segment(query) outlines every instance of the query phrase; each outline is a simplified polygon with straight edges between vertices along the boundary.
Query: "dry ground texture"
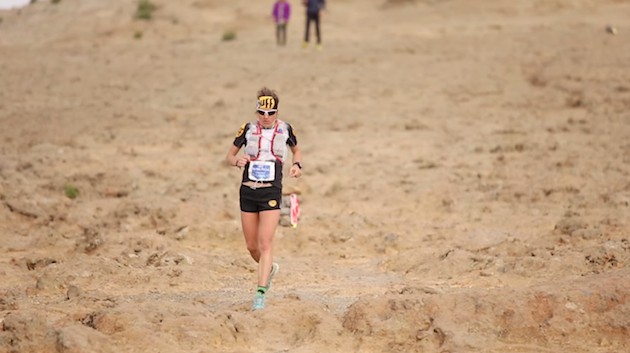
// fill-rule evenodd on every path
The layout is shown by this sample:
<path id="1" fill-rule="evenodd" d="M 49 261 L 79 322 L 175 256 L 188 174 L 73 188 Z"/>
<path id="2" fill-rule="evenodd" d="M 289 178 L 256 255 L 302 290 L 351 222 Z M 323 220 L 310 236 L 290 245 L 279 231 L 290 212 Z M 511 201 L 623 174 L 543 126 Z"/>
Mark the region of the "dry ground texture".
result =
<path id="1" fill-rule="evenodd" d="M 269 0 L 153 0 L 152 20 L 134 19 L 139 5 L 135 0 L 41 0 L 25 8 L 0 13 L 0 352 L 198 352 L 404 352 L 479 353 L 530 352 L 619 353 L 630 349 L 630 0 L 331 0 L 323 19 L 324 51 L 300 48 L 305 13 L 296 0 L 286 48 L 275 47 Z M 264 311 L 250 312 L 256 266 L 247 254 L 241 234 L 237 196 L 240 172 L 222 162 L 239 124 L 252 119 L 255 94 L 264 85 L 280 92 L 281 118 L 295 125 L 304 154 L 304 178 L 285 181 L 285 187 L 301 189 L 302 215 L 298 228 L 279 227 L 274 254 L 281 266 Z"/>

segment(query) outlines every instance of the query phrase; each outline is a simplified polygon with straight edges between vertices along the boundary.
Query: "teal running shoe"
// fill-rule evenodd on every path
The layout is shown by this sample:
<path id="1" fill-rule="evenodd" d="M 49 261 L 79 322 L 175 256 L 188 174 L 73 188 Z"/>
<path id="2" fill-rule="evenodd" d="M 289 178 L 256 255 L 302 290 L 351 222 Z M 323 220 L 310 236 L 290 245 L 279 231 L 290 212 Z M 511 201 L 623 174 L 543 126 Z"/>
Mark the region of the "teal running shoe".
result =
<path id="1" fill-rule="evenodd" d="M 252 309 L 252 311 L 254 311 L 264 309 L 265 305 L 265 295 L 259 292 L 257 292 L 254 298 Z"/>

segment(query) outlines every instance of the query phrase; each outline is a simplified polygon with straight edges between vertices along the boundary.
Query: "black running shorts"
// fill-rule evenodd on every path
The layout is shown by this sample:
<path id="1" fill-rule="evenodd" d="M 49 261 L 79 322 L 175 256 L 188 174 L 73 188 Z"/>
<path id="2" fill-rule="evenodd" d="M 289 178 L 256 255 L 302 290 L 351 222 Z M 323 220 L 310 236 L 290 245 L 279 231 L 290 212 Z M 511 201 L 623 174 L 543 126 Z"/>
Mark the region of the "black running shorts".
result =
<path id="1" fill-rule="evenodd" d="M 280 209 L 281 193 L 282 193 L 281 189 L 273 186 L 254 189 L 244 185 L 241 185 L 240 190 L 240 209 L 244 212 L 251 212 L 255 213 L 268 210 L 276 210 Z"/>

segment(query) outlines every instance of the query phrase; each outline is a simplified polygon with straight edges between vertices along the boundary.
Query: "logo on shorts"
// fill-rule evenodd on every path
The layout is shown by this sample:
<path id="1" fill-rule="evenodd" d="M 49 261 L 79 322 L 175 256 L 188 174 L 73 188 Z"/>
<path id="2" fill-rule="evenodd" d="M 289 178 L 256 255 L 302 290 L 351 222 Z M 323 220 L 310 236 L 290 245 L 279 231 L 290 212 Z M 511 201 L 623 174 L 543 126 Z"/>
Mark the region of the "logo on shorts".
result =
<path id="1" fill-rule="evenodd" d="M 275 200 L 269 200 L 268 203 L 269 206 L 272 207 L 276 207 L 277 205 L 277 201 Z"/>

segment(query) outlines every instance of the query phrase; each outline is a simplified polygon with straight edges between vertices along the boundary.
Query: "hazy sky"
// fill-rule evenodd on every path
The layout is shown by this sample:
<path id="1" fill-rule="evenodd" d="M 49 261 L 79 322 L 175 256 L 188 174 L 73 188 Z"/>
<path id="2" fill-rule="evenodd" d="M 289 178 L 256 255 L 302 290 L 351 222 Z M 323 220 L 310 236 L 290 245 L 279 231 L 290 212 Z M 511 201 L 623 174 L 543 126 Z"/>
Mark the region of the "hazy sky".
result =
<path id="1" fill-rule="evenodd" d="M 30 0 L 0 0 L 0 9 L 6 9 L 14 7 L 24 6 L 30 2 Z"/>

